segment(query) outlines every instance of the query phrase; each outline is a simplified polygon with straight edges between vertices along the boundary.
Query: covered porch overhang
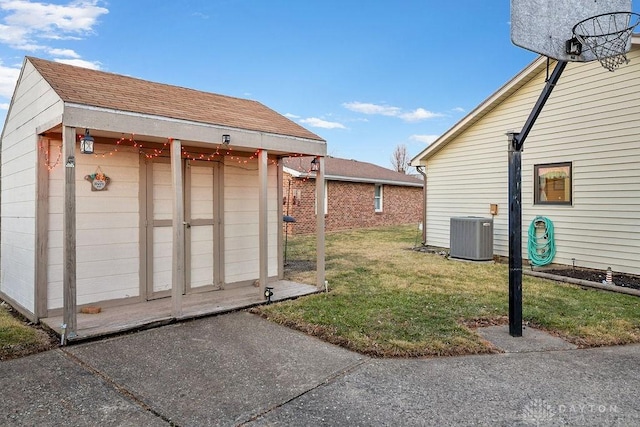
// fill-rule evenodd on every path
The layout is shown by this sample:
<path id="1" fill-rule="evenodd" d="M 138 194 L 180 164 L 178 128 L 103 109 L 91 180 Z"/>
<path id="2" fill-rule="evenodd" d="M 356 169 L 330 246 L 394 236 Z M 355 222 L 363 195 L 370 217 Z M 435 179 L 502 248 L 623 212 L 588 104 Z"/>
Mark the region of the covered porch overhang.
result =
<path id="1" fill-rule="evenodd" d="M 282 232 L 278 232 L 278 278 L 268 277 L 268 246 L 269 242 L 267 200 L 275 196 L 268 194 L 267 171 L 269 161 L 273 159 L 277 162 L 278 183 L 282 181 L 282 157 L 304 155 L 315 156 L 319 161 L 316 197 L 320 201 L 324 199 L 324 158 L 327 144 L 323 141 L 189 121 L 65 103 L 63 115 L 37 130 L 39 136 L 60 138 L 62 142 L 60 163 L 64 167 L 63 210 L 63 299 L 62 316 L 50 316 L 47 304 L 47 183 L 48 165 L 39 157 L 37 185 L 38 197 L 36 237 L 39 249 L 36 256 L 36 317 L 63 335 L 63 342 L 166 322 L 237 309 L 265 302 L 267 286 L 274 287 L 274 300 L 305 295 L 324 288 L 324 212 L 317 212 L 317 282 L 312 286 L 283 281 L 284 273 Z M 159 300 L 147 301 L 140 295 L 139 302 L 111 308 L 96 316 L 79 313 L 76 291 L 76 185 L 75 166 L 76 146 L 85 129 L 89 130 L 97 144 L 114 144 L 118 141 L 134 140 L 141 155 L 163 155 L 169 159 L 171 166 L 173 212 L 172 225 L 173 241 L 171 297 Z M 197 161 L 197 155 L 205 156 L 220 152 L 256 159 L 258 164 L 259 276 L 256 286 L 185 295 L 185 230 L 183 182 L 184 178 L 182 162 L 186 155 Z M 282 186 L 278 185 L 278 218 L 282 218 Z M 230 144 L 222 145 L 223 135 L 230 135 Z M 319 210 L 324 210 L 324 204 L 318 201 Z"/>

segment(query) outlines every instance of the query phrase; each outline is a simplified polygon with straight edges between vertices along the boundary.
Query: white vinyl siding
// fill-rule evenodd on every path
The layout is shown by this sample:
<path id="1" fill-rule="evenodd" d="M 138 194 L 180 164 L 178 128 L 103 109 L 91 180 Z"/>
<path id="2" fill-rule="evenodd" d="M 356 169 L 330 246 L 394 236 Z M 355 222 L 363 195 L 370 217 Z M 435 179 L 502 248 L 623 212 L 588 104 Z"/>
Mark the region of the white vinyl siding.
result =
<path id="1" fill-rule="evenodd" d="M 259 187 L 258 164 L 255 159 L 245 164 L 229 159 L 225 159 L 224 175 L 224 210 L 225 283 L 233 283 L 259 279 L 259 232 L 258 228 L 259 212 Z M 277 193 L 277 166 L 268 161 L 268 174 L 268 273 L 270 277 L 276 276 L 278 272 L 278 251 L 277 238 L 281 221 L 277 214 L 278 210 Z"/>
<path id="2" fill-rule="evenodd" d="M 49 122 L 62 114 L 62 104 L 59 98 L 28 62 L 12 100 L 11 110 L 5 125 L 2 144 L 1 215 L 1 275 L 0 290 L 27 310 L 33 312 L 35 308 L 35 261 L 37 156 L 41 154 L 37 148 L 38 137 L 34 131 L 37 127 Z"/>
<path id="3" fill-rule="evenodd" d="M 570 62 L 525 142 L 522 158 L 523 237 L 523 255 L 526 259 L 527 228 L 536 215 L 546 216 L 554 222 L 557 253 L 554 262 L 570 265 L 575 257 L 575 265 L 603 269 L 611 266 L 614 271 L 640 274 L 640 114 L 640 58 L 638 46 L 629 55 L 630 63 L 613 73 L 605 71 L 597 62 L 582 64 Z M 449 218 L 453 216 L 489 216 L 489 203 L 500 204 L 499 214 L 494 219 L 494 252 L 499 255 L 508 256 L 507 143 L 506 131 L 520 131 L 542 89 L 546 73 L 543 71 L 427 160 L 427 228 L 428 244 L 449 247 Z M 572 162 L 573 206 L 534 205 L 533 194 L 534 164 Z"/>
<path id="4" fill-rule="evenodd" d="M 121 148 L 112 156 L 81 155 L 77 145 L 76 150 L 76 213 L 77 305 L 117 299 L 139 296 L 140 283 L 139 266 L 139 154 L 132 149 Z M 62 256 L 64 163 L 50 171 L 49 194 L 49 218 L 48 309 L 54 309 L 63 307 L 63 289 L 62 278 L 64 262 Z M 84 177 L 95 172 L 98 167 L 111 179 L 106 191 L 91 191 L 91 184 Z M 96 153 L 110 152 L 112 146 L 96 144 L 95 149 Z M 51 141 L 51 151 L 55 153 L 62 141 Z"/>

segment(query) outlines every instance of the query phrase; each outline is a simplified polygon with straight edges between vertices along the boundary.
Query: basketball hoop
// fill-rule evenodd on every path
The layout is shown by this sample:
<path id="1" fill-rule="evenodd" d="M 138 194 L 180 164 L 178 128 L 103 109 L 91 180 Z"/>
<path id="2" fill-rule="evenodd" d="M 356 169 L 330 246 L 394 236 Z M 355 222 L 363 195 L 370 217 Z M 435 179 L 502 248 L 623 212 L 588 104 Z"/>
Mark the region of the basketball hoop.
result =
<path id="1" fill-rule="evenodd" d="M 614 12 L 612 13 L 600 14 L 584 20 L 575 25 L 572 30 L 575 39 L 567 42 L 567 49 L 570 45 L 576 47 L 572 42 L 576 40 L 584 47 L 588 48 L 591 52 L 600 62 L 604 68 L 613 71 L 621 65 L 629 62 L 626 55 L 630 48 L 630 38 L 635 28 L 640 22 L 640 15 L 632 12 Z"/>

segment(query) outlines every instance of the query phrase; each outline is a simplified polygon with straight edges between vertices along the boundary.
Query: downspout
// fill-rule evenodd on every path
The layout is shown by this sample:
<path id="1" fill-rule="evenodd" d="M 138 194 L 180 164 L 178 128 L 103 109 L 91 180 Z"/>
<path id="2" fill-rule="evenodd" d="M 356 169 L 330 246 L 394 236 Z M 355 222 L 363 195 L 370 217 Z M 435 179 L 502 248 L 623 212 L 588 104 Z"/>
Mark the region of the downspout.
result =
<path id="1" fill-rule="evenodd" d="M 425 170 L 426 166 L 416 166 L 416 170 L 422 175 L 423 179 L 423 193 L 422 216 L 422 244 L 426 246 L 427 242 L 427 182 L 427 178 Z"/>

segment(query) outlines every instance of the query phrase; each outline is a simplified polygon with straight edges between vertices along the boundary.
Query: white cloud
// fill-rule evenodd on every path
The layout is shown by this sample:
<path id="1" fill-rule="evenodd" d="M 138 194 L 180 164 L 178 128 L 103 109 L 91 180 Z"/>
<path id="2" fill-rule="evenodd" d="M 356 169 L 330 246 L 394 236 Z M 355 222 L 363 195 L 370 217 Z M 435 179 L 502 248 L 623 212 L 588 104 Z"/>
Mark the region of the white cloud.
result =
<path id="1" fill-rule="evenodd" d="M 93 62 L 80 59 L 54 59 L 55 62 L 86 68 L 96 70 L 100 70 L 100 62 L 96 61 Z"/>
<path id="2" fill-rule="evenodd" d="M 5 67 L 0 61 L 0 96 L 6 98 L 10 99 L 12 97 L 15 86 L 20 73 L 20 68 Z"/>
<path id="3" fill-rule="evenodd" d="M 21 45 L 26 44 L 22 41 L 25 39 L 28 32 L 26 28 L 1 24 L 0 25 L 0 43 L 11 45 Z"/>
<path id="4" fill-rule="evenodd" d="M 318 118 L 312 117 L 314 118 L 309 118 L 300 120 L 300 123 L 308 125 L 312 127 L 322 128 L 327 129 L 345 129 L 345 126 L 343 124 L 336 122 L 331 122 Z"/>
<path id="5" fill-rule="evenodd" d="M 439 136 L 440 135 L 411 135 L 409 140 L 425 143 L 428 145 L 435 141 Z"/>
<path id="6" fill-rule="evenodd" d="M 404 113 L 399 115 L 399 117 L 408 122 L 415 122 L 429 119 L 442 116 L 442 114 L 436 113 L 426 110 L 422 108 L 419 108 L 411 112 Z"/>
<path id="7" fill-rule="evenodd" d="M 0 44 L 31 54 L 40 51 L 54 57 L 56 61 L 68 64 L 94 69 L 100 69 L 100 62 L 83 60 L 75 50 L 66 48 L 55 48 L 46 44 L 51 40 L 64 40 L 73 39 L 78 40 L 89 34 L 93 34 L 99 17 L 109 12 L 107 8 L 100 6 L 101 0 L 70 0 L 65 4 L 57 4 L 34 1 L 20 0 L 0 0 L 0 16 L 2 16 L 0 24 Z M 0 60 L 0 97 L 10 99 L 20 72 L 19 67 L 5 67 Z"/>
<path id="8" fill-rule="evenodd" d="M 292 119 L 297 119 L 301 117 L 294 114 L 290 113 L 287 113 L 283 115 L 286 117 Z"/>
<path id="9" fill-rule="evenodd" d="M 75 58 L 75 59 L 80 58 L 80 55 L 75 52 L 74 50 L 70 49 L 57 49 L 53 48 L 55 49 L 49 49 L 49 54 L 60 57 Z"/>
<path id="10" fill-rule="evenodd" d="M 362 102 L 353 102 L 343 103 L 344 107 L 352 111 L 361 113 L 366 114 L 370 114 L 390 116 L 398 116 L 402 110 L 400 108 L 391 106 L 373 104 L 371 103 L 360 103 Z"/>
<path id="11" fill-rule="evenodd" d="M 80 0 L 70 1 L 67 5 L 38 2 L 33 2 L 25 0 L 6 0 L 0 2 L 0 9 L 8 13 L 4 21 L 11 30 L 12 37 L 7 43 L 13 47 L 20 47 L 26 44 L 33 44 L 32 38 L 43 39 L 59 39 L 76 38 L 93 33 L 93 28 L 100 16 L 108 13 L 108 9 L 101 7 L 98 0 Z"/>
<path id="12" fill-rule="evenodd" d="M 9 106 L 9 104 L 7 103 L 0 103 L 0 110 L 8 110 Z"/>
<path id="13" fill-rule="evenodd" d="M 0 26 L 0 43 L 15 49 L 31 53 L 41 51 L 55 57 L 69 58 L 79 60 L 81 56 L 72 49 L 52 47 L 46 44 L 52 40 L 80 40 L 84 37 L 93 33 L 99 17 L 109 12 L 106 8 L 100 6 L 101 0 L 68 0 L 68 4 L 57 4 L 24 0 L 0 0 L 0 13 L 3 17 Z M 82 65 L 97 68 L 98 63 L 85 61 Z"/>
<path id="14" fill-rule="evenodd" d="M 464 108 L 460 107 L 456 107 L 452 109 L 454 110 L 452 111 L 462 113 L 466 112 L 466 110 Z"/>
<path id="15" fill-rule="evenodd" d="M 342 103 L 343 107 L 351 111 L 372 115 L 380 115 L 399 118 L 407 122 L 416 122 L 443 116 L 443 114 L 431 112 L 423 108 L 418 108 L 412 111 L 404 111 L 399 107 L 369 103 L 353 102 Z"/>

